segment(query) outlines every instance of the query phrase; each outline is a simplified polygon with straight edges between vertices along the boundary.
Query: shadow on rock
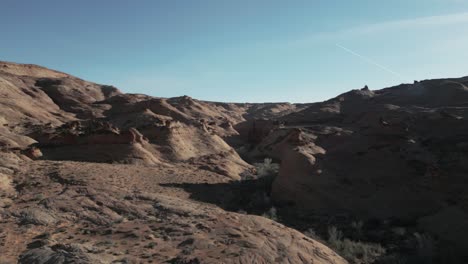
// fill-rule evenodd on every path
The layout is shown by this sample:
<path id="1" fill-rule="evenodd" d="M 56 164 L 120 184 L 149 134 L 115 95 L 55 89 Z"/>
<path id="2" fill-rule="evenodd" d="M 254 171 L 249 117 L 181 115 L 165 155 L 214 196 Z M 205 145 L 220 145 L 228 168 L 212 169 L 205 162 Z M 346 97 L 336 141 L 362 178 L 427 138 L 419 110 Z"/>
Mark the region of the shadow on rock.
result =
<path id="1" fill-rule="evenodd" d="M 223 209 L 229 211 L 261 215 L 272 207 L 272 203 L 270 197 L 271 185 L 274 177 L 264 177 L 262 178 L 253 180 L 235 181 L 227 183 L 209 184 L 190 184 L 186 183 L 178 184 L 161 184 L 161 186 L 166 187 L 180 188 L 190 193 L 190 198 L 198 201 L 217 205 Z"/>

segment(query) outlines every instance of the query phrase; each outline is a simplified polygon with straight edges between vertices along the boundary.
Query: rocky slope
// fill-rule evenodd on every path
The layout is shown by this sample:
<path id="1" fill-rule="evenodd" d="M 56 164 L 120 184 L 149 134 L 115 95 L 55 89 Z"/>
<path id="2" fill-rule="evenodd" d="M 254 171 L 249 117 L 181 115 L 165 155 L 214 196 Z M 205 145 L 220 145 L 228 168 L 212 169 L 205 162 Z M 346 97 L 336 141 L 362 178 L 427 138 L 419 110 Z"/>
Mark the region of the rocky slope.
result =
<path id="1" fill-rule="evenodd" d="M 318 241 L 320 236 L 326 243 L 352 263 L 449 263 L 443 256 L 449 255 L 458 257 L 451 263 L 460 263 L 466 260 L 468 217 L 467 167 L 468 161 L 468 78 L 430 80 L 372 91 L 367 88 L 348 92 L 324 102 L 305 104 L 274 103 L 254 104 L 224 103 L 200 101 L 189 97 L 161 98 L 138 94 L 125 94 L 113 86 L 94 84 L 66 74 L 37 66 L 0 62 L 0 233 L 1 263 L 134 263 L 347 263 L 344 259 Z M 263 215 L 307 233 L 308 237 L 279 223 L 252 214 Z M 274 179 L 276 164 L 280 163 L 278 176 Z M 439 252 L 450 248 L 450 255 Z M 338 226 L 348 238 L 331 225 Z"/>
<path id="2" fill-rule="evenodd" d="M 468 243 L 466 236 L 460 235 L 468 231 L 467 161 L 468 129 L 468 78 L 431 80 L 374 91 L 368 89 L 354 90 L 327 101 L 313 104 L 306 109 L 278 118 L 280 125 L 259 139 L 252 154 L 270 156 L 282 161 L 279 175 L 273 184 L 272 195 L 277 202 L 294 208 L 298 212 L 320 212 L 328 214 L 348 214 L 361 219 L 391 219 L 415 223 L 419 228 L 436 236 L 442 244 L 451 245 L 458 254 L 464 254 Z"/>
<path id="3" fill-rule="evenodd" d="M 323 245 L 294 230 L 262 217 L 230 213 L 216 207 L 191 201 L 184 192 L 175 193 L 171 188 L 160 187 L 161 183 L 216 181 L 220 175 L 195 170 L 190 166 L 144 166 L 40 161 L 25 163 L 20 161 L 21 167 L 14 168 L 14 182 L 9 194 L 3 198 L 0 241 L 2 249 L 2 262 L 7 263 L 89 263 L 301 263 L 346 263 L 340 257 Z"/>
<path id="4" fill-rule="evenodd" d="M 0 62 L 0 253 L 0 263 L 347 263 L 344 259 L 322 244 L 294 230 L 263 217 L 227 212 L 216 206 L 194 201 L 188 192 L 169 186 L 175 184 L 210 184 L 227 183 L 255 173 L 253 166 L 245 162 L 223 139 L 240 135 L 232 126 L 245 120 L 244 116 L 253 105 L 203 102 L 186 96 L 167 99 L 142 95 L 124 94 L 112 86 L 94 84 L 69 75 L 37 66 Z M 264 109 L 263 114 L 273 111 Z"/>

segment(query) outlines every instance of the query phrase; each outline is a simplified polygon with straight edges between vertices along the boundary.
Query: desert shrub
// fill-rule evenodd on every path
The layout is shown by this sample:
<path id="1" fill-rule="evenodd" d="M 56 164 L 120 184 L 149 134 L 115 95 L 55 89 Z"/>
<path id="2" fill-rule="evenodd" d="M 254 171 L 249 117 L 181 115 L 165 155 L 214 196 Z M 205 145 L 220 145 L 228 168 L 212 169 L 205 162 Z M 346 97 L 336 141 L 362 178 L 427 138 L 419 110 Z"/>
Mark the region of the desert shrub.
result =
<path id="1" fill-rule="evenodd" d="M 34 201 L 40 201 L 44 199 L 45 197 L 41 192 L 40 194 L 36 194 L 33 198 Z"/>
<path id="2" fill-rule="evenodd" d="M 385 254 L 385 249 L 379 244 L 365 243 L 358 241 L 353 241 L 349 239 L 343 237 L 343 233 L 335 227 L 333 226 L 328 229 L 328 245 L 343 257 L 352 263 L 360 263 L 364 264 L 368 263 L 372 263 L 376 260 L 381 256 Z"/>
<path id="3" fill-rule="evenodd" d="M 436 255 L 436 246 L 435 241 L 430 235 L 426 234 L 414 233 L 414 236 L 412 241 L 413 245 L 413 247 L 416 251 L 417 257 L 418 262 L 423 263 L 432 263 Z"/>
<path id="4" fill-rule="evenodd" d="M 335 227 L 336 226 L 332 226 L 328 228 L 328 242 L 332 248 L 340 248 L 343 236 L 342 232 Z"/>
<path id="5" fill-rule="evenodd" d="M 381 245 L 377 244 L 364 243 L 360 242 L 352 241 L 348 239 L 343 239 L 341 246 L 341 251 L 344 257 L 348 259 L 363 263 L 371 263 L 375 261 L 381 255 L 385 254 L 385 249 Z"/>
<path id="6" fill-rule="evenodd" d="M 324 242 L 320 236 L 316 234 L 315 230 L 311 228 L 307 229 L 304 233 L 304 235 L 306 235 L 308 237 L 317 241 Z"/>
<path id="7" fill-rule="evenodd" d="M 435 251 L 435 243 L 433 239 L 429 235 L 425 234 L 414 233 L 416 234 L 414 234 L 416 241 L 417 248 L 420 256 L 432 256 Z"/>
<path id="8" fill-rule="evenodd" d="M 106 241 L 101 241 L 95 244 L 94 246 L 97 247 L 106 247 L 108 248 L 114 246 L 114 242 L 110 240 L 104 240 Z"/>
<path id="9" fill-rule="evenodd" d="M 274 176 L 278 174 L 279 170 L 279 164 L 275 163 L 273 163 L 271 158 L 265 158 L 263 163 L 254 163 L 255 168 L 256 167 L 258 179 L 259 178 L 270 176 Z"/>
<path id="10" fill-rule="evenodd" d="M 119 217 L 113 221 L 112 220 L 111 225 L 115 224 L 119 224 L 125 222 L 126 218 L 121 216 Z"/>
<path id="11" fill-rule="evenodd" d="M 353 221 L 351 224 L 351 226 L 353 230 L 355 238 L 362 238 L 363 232 L 363 228 L 364 224 L 363 221 Z"/>
<path id="12" fill-rule="evenodd" d="M 262 217 L 268 218 L 275 221 L 278 221 L 277 211 L 275 207 L 271 207 L 267 212 L 263 213 Z"/>
<path id="13" fill-rule="evenodd" d="M 453 252 L 440 252 L 440 250 L 444 248 L 438 248 L 434 239 L 428 234 L 415 233 L 406 238 L 404 248 L 407 250 L 402 250 L 381 258 L 378 262 L 380 264 L 404 264 L 408 263 L 415 264 L 422 264 L 441 263 L 446 264 L 457 263 L 465 263 L 458 259 Z M 405 232 L 398 231 L 397 233 L 401 236 L 407 233 L 405 229 Z"/>
<path id="14" fill-rule="evenodd" d="M 402 227 L 395 227 L 391 229 L 392 233 L 396 235 L 397 236 L 402 237 L 406 235 L 406 228 Z"/>
<path id="15" fill-rule="evenodd" d="M 158 245 L 154 242 L 150 242 L 146 247 L 146 248 L 150 248 L 151 249 L 155 248 L 156 245 Z"/>

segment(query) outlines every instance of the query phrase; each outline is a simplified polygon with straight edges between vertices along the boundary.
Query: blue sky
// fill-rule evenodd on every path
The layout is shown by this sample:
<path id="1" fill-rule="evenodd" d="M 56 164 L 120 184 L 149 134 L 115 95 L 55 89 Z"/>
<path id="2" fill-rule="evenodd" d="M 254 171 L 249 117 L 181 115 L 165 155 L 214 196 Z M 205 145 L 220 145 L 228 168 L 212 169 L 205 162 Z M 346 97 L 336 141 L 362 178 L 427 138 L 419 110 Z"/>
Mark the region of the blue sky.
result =
<path id="1" fill-rule="evenodd" d="M 458 77 L 468 75 L 468 0 L 353 0 L 330 0 L 326 1 L 306 0 L 135 0 L 70 1 L 58 0 L 0 0 L 0 60 L 37 64 L 67 72 L 87 80 L 116 86 L 128 93 L 141 93 L 165 97 L 187 95 L 203 100 L 246 102 L 286 101 L 293 102 L 311 102 L 324 100 L 351 89 L 362 88 L 366 83 L 372 90 L 415 80 L 443 77 Z"/>

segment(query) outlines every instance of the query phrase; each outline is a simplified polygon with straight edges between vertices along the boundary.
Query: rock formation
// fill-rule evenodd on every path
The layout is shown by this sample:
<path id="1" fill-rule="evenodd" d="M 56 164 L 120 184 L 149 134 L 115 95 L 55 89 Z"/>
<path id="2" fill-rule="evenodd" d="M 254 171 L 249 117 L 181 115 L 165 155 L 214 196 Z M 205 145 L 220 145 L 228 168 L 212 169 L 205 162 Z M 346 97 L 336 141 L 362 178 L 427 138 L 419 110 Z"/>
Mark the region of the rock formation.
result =
<path id="1" fill-rule="evenodd" d="M 429 80 L 378 90 L 363 89 L 353 90 L 323 102 L 306 104 L 270 103 L 259 104 L 206 102 L 187 97 L 161 98 L 138 94 L 125 94 L 113 86 L 91 83 L 67 74 L 37 66 L 0 62 L 0 253 L 0 262 L 11 263 L 141 263 L 149 260 L 155 263 L 348 263 L 316 238 L 308 227 L 327 228 L 330 223 L 339 223 L 342 216 L 362 220 L 343 224 L 340 228 L 354 236 L 355 243 L 331 227 L 325 242 L 354 263 L 370 263 L 363 260 L 372 252 L 361 239 L 383 244 L 390 250 L 378 249 L 380 259 L 367 258 L 385 264 L 398 251 L 408 251 L 406 242 L 416 240 L 415 251 L 437 242 L 437 249 L 448 248 L 463 259 L 468 243 L 464 234 L 468 232 L 468 194 L 467 190 L 468 160 L 468 78 Z M 260 161 L 266 166 L 280 162 L 279 175 L 263 175 L 253 166 Z M 395 224 L 405 223 L 409 234 L 400 226 L 375 231 L 371 226 Z M 332 235 L 345 246 L 346 250 L 331 241 Z M 281 222 L 287 226 L 251 213 L 262 215 Z M 290 227 L 311 233 L 308 237 Z M 311 222 L 322 217 L 327 217 L 325 222 Z M 350 258 L 351 250 L 357 258 Z M 426 233 L 436 239 L 427 239 Z"/>

